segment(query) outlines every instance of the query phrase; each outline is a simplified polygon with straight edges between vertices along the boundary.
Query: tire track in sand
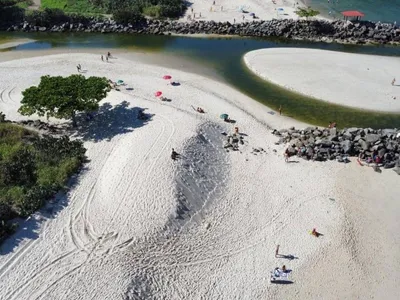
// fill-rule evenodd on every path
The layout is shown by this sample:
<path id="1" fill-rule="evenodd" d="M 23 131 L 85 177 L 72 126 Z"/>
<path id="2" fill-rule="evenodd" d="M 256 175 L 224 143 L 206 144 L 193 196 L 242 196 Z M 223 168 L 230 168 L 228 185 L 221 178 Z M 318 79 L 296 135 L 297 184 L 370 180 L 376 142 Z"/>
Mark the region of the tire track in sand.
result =
<path id="1" fill-rule="evenodd" d="M 114 233 L 110 236 L 107 234 L 116 216 L 122 205 L 131 186 L 133 185 L 142 169 L 147 159 L 151 154 L 153 150 L 161 139 L 164 134 L 166 126 L 165 127 L 165 122 L 162 122 L 162 129 L 161 131 L 147 153 L 143 158 L 136 170 L 131 180 L 125 190 L 124 194 L 115 210 L 113 211 L 111 220 L 109 221 L 107 226 L 104 230 L 100 236 L 98 240 L 93 246 L 86 259 L 84 263 L 79 266 L 79 274 L 82 273 L 85 266 L 91 259 L 96 252 L 99 247 L 103 245 L 105 241 L 107 241 L 111 237 L 118 237 L 118 233 Z M 162 148 L 158 153 L 157 158 L 158 160 L 159 157 L 170 140 L 175 130 L 175 128 Z M 109 248 L 101 251 L 107 256 L 111 254 L 111 250 L 114 246 L 114 242 Z M 152 170 L 157 160 L 154 160 L 152 167 L 148 171 L 148 175 Z M 74 286 L 79 277 L 77 274 L 75 281 L 73 284 Z M 98 259 L 103 260 L 106 256 L 102 256 Z M 57 282 L 64 278 L 64 276 L 57 279 Z M 69 295 L 65 293 L 64 298 Z M 65 276 L 69 275 L 68 271 Z M 165 117 L 160 117 L 165 120 Z"/>
<path id="2" fill-rule="evenodd" d="M 175 126 L 173 122 L 167 118 L 161 115 L 159 115 L 160 117 L 169 122 L 171 126 L 167 127 L 172 129 L 172 130 L 164 144 L 161 148 L 150 167 L 148 170 L 147 175 L 146 175 L 144 180 L 142 180 L 140 184 L 136 186 L 135 192 L 136 191 L 140 191 L 141 188 L 144 182 L 147 182 L 152 172 L 162 153 L 164 153 L 166 148 L 175 132 Z M 125 241 L 121 243 L 121 241 L 119 244 L 119 239 L 117 238 L 114 244 L 113 244 L 111 248 L 111 253 L 116 246 L 120 249 L 118 250 L 122 250 L 125 248 L 130 246 L 130 242 Z M 123 228 L 127 225 L 128 221 L 131 217 L 133 212 L 131 209 L 129 214 L 128 214 L 123 222 L 123 224 L 122 228 Z M 139 193 L 134 193 L 135 197 L 134 196 L 135 200 L 138 197 Z M 129 238 L 128 240 L 133 240 L 133 238 Z"/>

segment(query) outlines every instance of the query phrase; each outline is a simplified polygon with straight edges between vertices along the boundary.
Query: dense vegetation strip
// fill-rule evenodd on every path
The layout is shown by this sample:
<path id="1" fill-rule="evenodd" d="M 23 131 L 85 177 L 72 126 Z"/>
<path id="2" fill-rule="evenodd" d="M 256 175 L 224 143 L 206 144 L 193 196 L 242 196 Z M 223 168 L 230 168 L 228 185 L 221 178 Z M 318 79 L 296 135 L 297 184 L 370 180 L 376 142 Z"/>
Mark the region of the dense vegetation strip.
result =
<path id="1" fill-rule="evenodd" d="M 42 0 L 40 10 L 29 10 L 29 5 L 33 2 L 30 0 L 0 0 L 0 25 L 4 25 L 14 24 L 25 20 L 31 23 L 37 23 L 37 26 L 43 26 L 64 22 L 76 21 L 80 19 L 84 22 L 86 18 L 92 17 L 94 15 L 98 16 L 111 15 L 119 23 L 125 24 L 143 21 L 145 16 L 156 18 L 177 18 L 182 15 L 186 7 L 184 0 Z"/>
<path id="2" fill-rule="evenodd" d="M 58 191 L 64 187 L 69 177 L 79 171 L 85 160 L 85 149 L 81 141 L 72 141 L 66 136 L 59 138 L 48 136 L 43 136 L 17 125 L 5 122 L 3 116 L 0 123 L 0 243 L 15 230 L 11 220 L 17 217 L 26 217 L 41 207 L 47 200 L 55 195 Z"/>

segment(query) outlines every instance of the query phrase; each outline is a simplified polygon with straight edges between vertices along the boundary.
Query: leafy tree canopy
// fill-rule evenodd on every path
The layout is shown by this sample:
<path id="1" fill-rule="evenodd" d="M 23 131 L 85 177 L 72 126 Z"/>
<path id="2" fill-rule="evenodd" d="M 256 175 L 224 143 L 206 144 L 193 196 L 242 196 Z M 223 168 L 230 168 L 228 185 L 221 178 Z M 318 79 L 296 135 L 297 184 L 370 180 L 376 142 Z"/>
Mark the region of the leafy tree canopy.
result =
<path id="1" fill-rule="evenodd" d="M 73 122 L 73 126 L 76 126 L 76 119 L 75 117 L 78 112 L 88 112 L 97 110 L 99 107 L 99 102 L 106 97 L 110 90 L 110 86 L 106 78 L 94 77 L 85 78 L 84 76 L 75 74 L 68 77 L 55 76 L 57 77 L 45 76 L 41 77 L 40 85 L 31 87 L 22 92 L 23 97 L 19 111 L 22 115 L 31 115 L 36 113 L 40 116 L 54 117 L 59 118 L 71 118 Z"/>
<path id="2" fill-rule="evenodd" d="M 0 8 L 3 7 L 11 6 L 16 4 L 18 2 L 15 0 L 0 0 Z"/>
<path id="3" fill-rule="evenodd" d="M 321 13 L 317 10 L 315 10 L 310 7 L 306 8 L 298 8 L 298 10 L 294 12 L 300 17 L 306 17 L 304 18 L 313 17 L 318 15 Z"/>

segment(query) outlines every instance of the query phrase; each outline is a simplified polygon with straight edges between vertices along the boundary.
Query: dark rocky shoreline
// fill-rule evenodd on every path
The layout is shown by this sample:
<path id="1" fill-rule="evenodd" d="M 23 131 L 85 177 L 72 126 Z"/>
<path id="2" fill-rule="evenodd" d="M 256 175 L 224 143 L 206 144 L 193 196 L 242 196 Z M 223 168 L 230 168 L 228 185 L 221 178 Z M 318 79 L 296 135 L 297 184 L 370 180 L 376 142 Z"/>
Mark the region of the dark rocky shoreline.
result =
<path id="1" fill-rule="evenodd" d="M 400 28 L 393 24 L 362 21 L 353 22 L 338 20 L 334 21 L 316 20 L 295 20 L 291 19 L 260 21 L 232 24 L 228 22 L 200 21 L 195 21 L 190 23 L 164 20 L 146 20 L 146 22 L 134 25 L 126 25 L 118 24 L 112 20 L 99 20 L 92 18 L 83 23 L 73 23 L 67 22 L 44 27 L 35 26 L 26 22 L 7 26 L 0 29 L 10 31 L 35 32 L 79 32 L 149 34 L 157 35 L 180 34 L 184 35 L 193 34 L 201 34 L 224 35 L 255 37 L 278 37 L 302 40 L 345 43 L 358 44 L 400 44 Z"/>
<path id="2" fill-rule="evenodd" d="M 336 160 L 340 162 L 348 162 L 347 156 L 358 156 L 360 160 L 368 163 L 372 163 L 387 169 L 393 169 L 396 173 L 400 175 L 400 129 L 385 129 L 357 128 L 350 128 L 339 130 L 336 128 L 328 128 L 308 127 L 304 129 L 296 129 L 293 127 L 289 129 L 275 130 L 272 133 L 280 138 L 276 144 L 288 144 L 287 150 L 290 156 L 297 155 L 305 159 L 310 159 L 316 161 Z"/>

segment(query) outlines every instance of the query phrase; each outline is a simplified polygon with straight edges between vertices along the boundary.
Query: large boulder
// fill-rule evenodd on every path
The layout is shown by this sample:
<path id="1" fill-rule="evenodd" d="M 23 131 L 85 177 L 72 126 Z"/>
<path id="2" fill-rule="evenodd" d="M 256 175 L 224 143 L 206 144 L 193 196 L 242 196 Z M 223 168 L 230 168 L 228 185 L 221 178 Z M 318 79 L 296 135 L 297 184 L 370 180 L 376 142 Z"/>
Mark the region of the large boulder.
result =
<path id="1" fill-rule="evenodd" d="M 374 143 L 381 139 L 380 135 L 376 134 L 366 134 L 365 137 L 364 137 L 367 142 Z"/>
<path id="2" fill-rule="evenodd" d="M 343 151 L 343 153 L 347 154 L 351 154 L 353 149 L 353 142 L 349 140 L 345 140 L 345 141 L 340 142 L 341 147 Z"/>
<path id="3" fill-rule="evenodd" d="M 365 141 L 366 140 L 360 139 L 359 138 L 358 142 L 363 150 L 368 150 L 370 146 L 370 143 Z"/>

